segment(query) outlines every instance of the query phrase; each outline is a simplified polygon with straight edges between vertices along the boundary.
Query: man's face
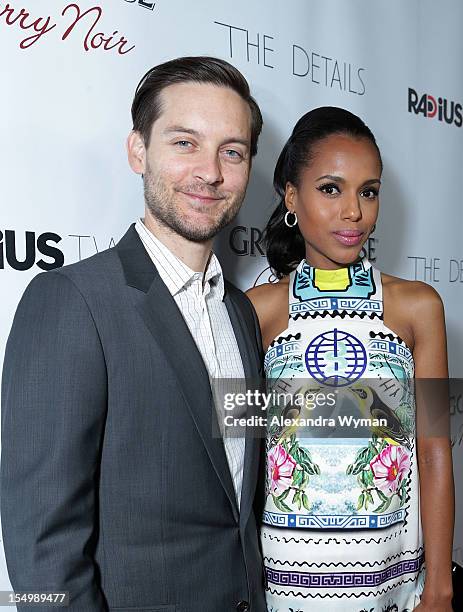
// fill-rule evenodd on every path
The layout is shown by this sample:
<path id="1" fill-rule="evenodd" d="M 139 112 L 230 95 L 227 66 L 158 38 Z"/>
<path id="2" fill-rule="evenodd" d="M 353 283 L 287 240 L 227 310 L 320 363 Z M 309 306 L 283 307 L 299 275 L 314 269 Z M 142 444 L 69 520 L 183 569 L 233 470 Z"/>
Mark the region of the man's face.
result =
<path id="1" fill-rule="evenodd" d="M 150 142 L 145 154 L 144 175 L 144 190 L 147 209 L 157 222 L 188 240 L 199 242 L 210 240 L 235 217 L 244 198 L 250 171 L 251 114 L 248 104 L 231 89 L 208 84 L 184 83 L 169 86 L 161 92 L 161 114 L 152 127 Z"/>

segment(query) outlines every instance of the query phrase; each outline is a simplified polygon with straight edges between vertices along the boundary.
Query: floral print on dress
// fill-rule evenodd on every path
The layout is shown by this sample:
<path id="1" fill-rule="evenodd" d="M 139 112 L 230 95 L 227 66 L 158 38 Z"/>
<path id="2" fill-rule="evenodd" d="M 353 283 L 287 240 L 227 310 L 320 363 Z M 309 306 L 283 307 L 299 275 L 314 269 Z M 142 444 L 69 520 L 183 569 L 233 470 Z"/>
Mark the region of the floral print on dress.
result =
<path id="1" fill-rule="evenodd" d="M 272 494 L 278 496 L 285 492 L 291 485 L 293 479 L 292 477 L 296 464 L 290 455 L 285 450 L 282 445 L 278 444 L 268 453 L 268 474 L 270 485 L 270 490 Z"/>
<path id="2" fill-rule="evenodd" d="M 290 436 L 282 437 L 275 446 L 271 447 L 267 454 L 267 494 L 272 497 L 274 505 L 282 512 L 289 513 L 304 508 L 310 511 L 310 501 L 306 491 L 310 476 L 321 474 L 319 466 L 313 462 L 311 454 L 309 450 L 301 446 L 294 433 Z"/>
<path id="3" fill-rule="evenodd" d="M 370 467 L 373 473 L 374 479 L 374 485 L 389 497 L 396 493 L 400 485 L 410 468 L 410 457 L 408 451 L 402 447 L 390 444 L 377 455 L 377 457 L 370 462 Z"/>
<path id="4" fill-rule="evenodd" d="M 380 514 L 389 509 L 395 496 L 398 501 L 398 508 L 402 507 L 405 503 L 409 481 L 409 475 L 411 467 L 411 453 L 404 447 L 390 441 L 373 436 L 366 446 L 358 451 L 354 462 L 348 466 L 346 471 L 347 475 L 355 475 L 361 490 L 358 498 L 357 507 L 358 511 L 364 508 L 368 510 L 369 506 L 375 506 L 373 512 Z"/>

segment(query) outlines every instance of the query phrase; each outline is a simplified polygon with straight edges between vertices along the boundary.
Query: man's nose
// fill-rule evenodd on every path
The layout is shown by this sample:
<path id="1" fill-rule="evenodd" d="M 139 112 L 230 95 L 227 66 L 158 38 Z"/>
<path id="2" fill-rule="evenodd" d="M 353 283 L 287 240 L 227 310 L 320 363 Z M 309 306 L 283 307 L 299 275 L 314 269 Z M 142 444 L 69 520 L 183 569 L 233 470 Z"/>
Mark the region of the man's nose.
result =
<path id="1" fill-rule="evenodd" d="M 218 153 L 214 151 L 203 151 L 197 159 L 197 164 L 194 170 L 195 177 L 210 185 L 219 184 L 223 182 L 221 163 Z"/>

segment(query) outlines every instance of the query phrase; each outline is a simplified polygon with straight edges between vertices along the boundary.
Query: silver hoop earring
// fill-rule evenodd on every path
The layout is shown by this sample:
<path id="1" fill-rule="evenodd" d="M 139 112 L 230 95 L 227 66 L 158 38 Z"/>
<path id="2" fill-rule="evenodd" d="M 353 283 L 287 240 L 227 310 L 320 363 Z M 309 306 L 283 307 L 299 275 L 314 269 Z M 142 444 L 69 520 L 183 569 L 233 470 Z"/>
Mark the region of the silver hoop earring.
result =
<path id="1" fill-rule="evenodd" d="M 284 220 L 286 226 L 290 227 L 294 227 L 296 226 L 298 222 L 296 213 L 288 210 L 285 215 Z M 293 221 L 291 224 L 288 220 L 288 217 L 289 215 L 293 215 Z"/>

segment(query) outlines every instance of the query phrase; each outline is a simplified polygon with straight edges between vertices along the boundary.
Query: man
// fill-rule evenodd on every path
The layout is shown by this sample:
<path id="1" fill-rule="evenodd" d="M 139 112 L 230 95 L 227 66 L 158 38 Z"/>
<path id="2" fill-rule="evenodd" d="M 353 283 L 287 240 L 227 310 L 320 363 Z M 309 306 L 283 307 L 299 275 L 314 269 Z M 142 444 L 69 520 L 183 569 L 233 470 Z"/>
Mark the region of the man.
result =
<path id="1" fill-rule="evenodd" d="M 224 377 L 257 377 L 260 369 L 260 339 L 254 311 L 243 294 L 223 279 L 219 262 L 211 251 L 213 236 L 236 216 L 244 197 L 262 123 L 261 115 L 243 76 L 228 63 L 214 58 L 197 57 L 177 59 L 151 69 L 138 86 L 132 108 L 134 128 L 128 138 L 128 159 L 133 170 L 144 177 L 145 217 L 130 228 L 116 247 L 81 262 L 35 277 L 19 304 L 7 347 L 3 378 L 2 519 L 8 568 L 14 591 L 69 592 L 71 611 L 220 612 L 265 610 L 261 559 L 252 507 L 258 475 L 259 440 L 213 437 L 212 426 L 217 417 L 209 379 Z"/>

